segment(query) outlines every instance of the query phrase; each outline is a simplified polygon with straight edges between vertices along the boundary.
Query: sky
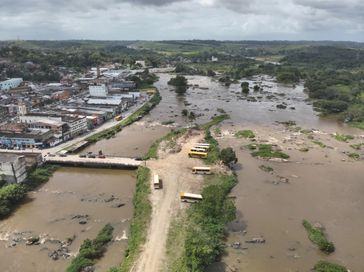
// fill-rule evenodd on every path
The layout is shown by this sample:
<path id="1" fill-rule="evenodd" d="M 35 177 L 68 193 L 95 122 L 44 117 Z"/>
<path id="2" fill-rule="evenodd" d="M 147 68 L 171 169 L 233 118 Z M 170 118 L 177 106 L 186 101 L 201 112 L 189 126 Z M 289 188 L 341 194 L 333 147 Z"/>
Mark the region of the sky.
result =
<path id="1" fill-rule="evenodd" d="M 0 0 L 0 40 L 28 39 L 49 40 L 78 39 L 107 40 L 174 40 L 197 39 L 236 40 L 347 40 L 364 42 L 364 0 L 210 0 Z"/>

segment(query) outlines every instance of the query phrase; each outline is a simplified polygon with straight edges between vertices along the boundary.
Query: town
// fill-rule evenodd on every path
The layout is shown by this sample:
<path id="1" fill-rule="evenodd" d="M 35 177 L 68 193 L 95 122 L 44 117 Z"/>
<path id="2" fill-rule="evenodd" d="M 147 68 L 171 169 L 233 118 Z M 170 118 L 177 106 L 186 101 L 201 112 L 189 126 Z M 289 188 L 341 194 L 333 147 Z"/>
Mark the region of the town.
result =
<path id="1" fill-rule="evenodd" d="M 0 130 L 0 149 L 14 149 L 19 150 L 29 148 L 42 149 L 52 147 L 72 139 L 80 135 L 84 135 L 105 123 L 113 120 L 119 121 L 131 110 L 146 102 L 153 93 L 153 89 L 141 91 L 137 89 L 134 81 L 129 81 L 128 77 L 144 72 L 144 70 L 115 70 L 115 64 L 108 67 L 101 67 L 91 68 L 90 72 L 80 77 L 75 77 L 71 74 L 67 74 L 59 83 L 35 84 L 31 82 L 25 82 L 20 78 L 13 78 L 0 82 L 1 97 L 0 104 L 1 117 Z"/>

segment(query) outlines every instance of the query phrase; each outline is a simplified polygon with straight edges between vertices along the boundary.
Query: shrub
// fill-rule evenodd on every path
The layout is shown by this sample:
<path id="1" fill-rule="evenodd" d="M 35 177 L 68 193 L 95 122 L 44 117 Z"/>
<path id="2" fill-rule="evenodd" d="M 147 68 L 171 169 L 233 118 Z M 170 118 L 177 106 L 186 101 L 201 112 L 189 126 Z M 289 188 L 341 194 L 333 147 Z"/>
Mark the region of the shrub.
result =
<path id="1" fill-rule="evenodd" d="M 279 151 L 274 151 L 272 145 L 270 144 L 260 144 L 258 145 L 249 145 L 250 150 L 251 149 L 256 148 L 259 150 L 251 153 L 253 157 L 270 158 L 277 158 L 288 159 L 289 157 L 289 155 Z"/>
<path id="2" fill-rule="evenodd" d="M 335 247 L 333 243 L 328 241 L 322 229 L 312 226 L 307 220 L 303 220 L 303 225 L 309 235 L 309 239 L 314 243 L 319 246 L 320 250 L 326 253 L 331 253 L 335 251 Z"/>
<path id="3" fill-rule="evenodd" d="M 325 261 L 319 261 L 314 267 L 314 271 L 317 272 L 346 272 L 349 270 L 343 266 Z"/>
<path id="4" fill-rule="evenodd" d="M 82 244 L 80 248 L 79 253 L 77 257 L 73 259 L 70 265 L 67 269 L 67 272 L 80 272 L 84 267 L 90 266 L 94 264 L 95 259 L 101 258 L 106 248 L 107 243 L 109 243 L 112 239 L 113 228 L 110 224 L 106 224 L 94 240 L 86 239 Z"/>
<path id="5" fill-rule="evenodd" d="M 338 133 L 334 136 L 336 140 L 344 142 L 349 142 L 347 141 L 351 140 L 355 138 L 351 135 L 349 135 L 341 134 Z"/>
<path id="6" fill-rule="evenodd" d="M 233 135 L 237 138 L 255 138 L 255 135 L 253 131 L 249 130 L 241 130 L 237 132 Z"/>
<path id="7" fill-rule="evenodd" d="M 236 156 L 236 154 L 234 150 L 230 147 L 227 148 L 223 149 L 222 149 L 220 153 L 220 158 L 223 162 L 226 165 L 230 165 L 232 163 L 236 163 L 238 160 Z"/>

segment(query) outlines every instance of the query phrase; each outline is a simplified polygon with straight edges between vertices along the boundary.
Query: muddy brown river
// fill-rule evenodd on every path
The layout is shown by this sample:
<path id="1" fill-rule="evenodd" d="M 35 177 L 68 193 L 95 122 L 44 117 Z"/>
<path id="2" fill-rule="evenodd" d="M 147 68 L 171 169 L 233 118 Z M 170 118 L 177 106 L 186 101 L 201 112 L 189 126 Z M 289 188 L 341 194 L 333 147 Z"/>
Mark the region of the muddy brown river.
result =
<path id="1" fill-rule="evenodd" d="M 239 182 L 233 193 L 237 198 L 239 232 L 230 231 L 228 242 L 244 241 L 247 237 L 261 235 L 268 239 L 265 245 L 255 245 L 243 250 L 229 250 L 222 262 L 213 266 L 212 271 L 228 271 L 225 264 L 232 265 L 240 271 L 259 272 L 308 271 L 318 259 L 332 259 L 348 266 L 354 271 L 364 271 L 364 263 L 361 259 L 364 254 L 364 218 L 362 212 L 364 187 L 362 183 L 364 174 L 362 162 L 343 163 L 339 157 L 314 150 L 308 154 L 305 163 L 273 164 L 278 174 L 297 177 L 291 183 L 275 186 L 270 183 L 271 174 L 264 173 L 258 168 L 261 163 L 239 148 L 243 143 L 232 137 L 220 139 L 221 145 L 234 146 L 242 166 L 237 170 Z M 60 168 L 48 182 L 37 191 L 30 194 L 28 201 L 17 209 L 12 216 L 0 222 L 0 271 L 25 271 L 64 271 L 70 261 L 67 255 L 73 256 L 84 239 L 93 238 L 108 221 L 115 227 L 114 235 L 115 239 L 109 247 L 104 257 L 97 262 L 96 271 L 105 271 L 121 262 L 127 243 L 126 235 L 132 213 L 132 199 L 135 187 L 135 173 L 131 171 L 70 168 Z M 159 89 L 163 98 L 160 104 L 140 121 L 124 129 L 113 138 L 100 141 L 81 152 L 102 150 L 107 155 L 138 157 L 144 155 L 151 144 L 173 128 L 205 122 L 223 110 L 232 117 L 221 126 L 223 130 L 232 131 L 242 128 L 250 128 L 258 131 L 262 135 L 277 132 L 276 138 L 286 134 L 274 122 L 293 120 L 300 126 L 330 132 L 343 132 L 353 134 L 363 133 L 333 120 L 320 117 L 306 101 L 307 97 L 301 84 L 293 87 L 276 84 L 270 77 L 258 77 L 249 81 L 250 85 L 259 84 L 263 90 L 246 96 L 241 94 L 240 84 L 232 84 L 229 88 L 203 76 L 188 76 L 189 83 L 193 85 L 184 96 L 176 95 L 166 83 L 172 75 L 160 74 L 160 80 L 155 84 Z M 304 218 L 323 223 L 338 250 L 329 257 L 321 255 L 310 242 L 300 223 Z M 61 247 L 61 242 L 70 237 L 76 237 L 65 255 L 60 254 L 58 260 L 53 260 L 48 256 Z M 26 246 L 22 239 L 39 235 L 42 241 L 40 245 Z M 193 120 L 180 116 L 183 109 L 194 112 L 198 118 Z M 302 153 L 293 151 L 293 160 L 302 162 Z M 275 105 L 284 103 L 287 109 L 278 109 Z M 168 121 L 174 121 L 169 125 L 161 125 Z M 242 228 L 248 232 L 243 236 Z"/>

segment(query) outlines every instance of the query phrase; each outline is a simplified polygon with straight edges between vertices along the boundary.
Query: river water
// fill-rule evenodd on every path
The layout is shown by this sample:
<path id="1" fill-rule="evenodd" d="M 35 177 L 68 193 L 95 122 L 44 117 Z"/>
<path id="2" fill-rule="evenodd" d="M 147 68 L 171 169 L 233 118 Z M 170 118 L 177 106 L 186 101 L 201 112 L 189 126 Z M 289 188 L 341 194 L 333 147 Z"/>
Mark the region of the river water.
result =
<path id="1" fill-rule="evenodd" d="M 360 232 L 364 227 L 364 222 L 359 217 L 359 207 L 362 207 L 363 186 L 360 182 L 363 175 L 362 167 L 355 163 L 352 167 L 331 165 L 312 170 L 309 166 L 298 168 L 297 164 L 292 169 L 285 166 L 275 166 L 279 171 L 302 176 L 307 173 L 303 181 L 312 180 L 284 187 L 274 187 L 265 182 L 266 178 L 257 167 L 257 162 L 239 149 L 240 143 L 233 139 L 224 139 L 221 144 L 234 146 L 238 152 L 239 161 L 245 166 L 238 170 L 239 184 L 235 189 L 239 219 L 249 231 L 269 237 L 269 243 L 245 252 L 233 252 L 223 259 L 228 263 L 232 263 L 241 271 L 308 271 L 312 262 L 320 257 L 300 228 L 300 221 L 305 218 L 325 221 L 325 226 L 330 228 L 330 233 L 340 236 L 338 254 L 340 260 L 348 264 L 354 262 L 355 268 L 359 268 L 357 256 L 364 256 L 364 247 L 352 239 L 355 235 L 364 237 Z M 102 226 L 109 222 L 116 228 L 114 233 L 117 238 L 109 247 L 105 255 L 97 264 L 97 271 L 104 271 L 122 261 L 127 242 L 125 238 L 133 211 L 131 202 L 135 188 L 135 172 L 129 171 L 71 168 L 61 168 L 46 184 L 30 195 L 29 200 L 17 209 L 12 216 L 0 222 L 0 271 L 64 271 L 71 260 L 61 257 L 56 261 L 49 258 L 48 254 L 59 248 L 60 244 L 56 240 L 62 241 L 75 235 L 74 242 L 68 247 L 71 254 L 76 253 L 81 242 L 87 238 L 94 238 Z M 188 80 L 194 87 L 189 88 L 186 95 L 177 95 L 167 83 L 172 75 L 160 74 L 160 80 L 155 84 L 159 89 L 163 99 L 159 105 L 140 121 L 124 129 L 113 138 L 101 141 L 89 147 L 82 152 L 102 150 L 104 154 L 119 156 L 143 156 L 153 142 L 175 127 L 204 123 L 214 116 L 225 110 L 232 118 L 224 122 L 222 128 L 228 131 L 240 128 L 276 127 L 275 122 L 293 120 L 299 125 L 306 128 L 315 128 L 329 132 L 361 133 L 356 130 L 340 124 L 333 120 L 322 118 L 305 101 L 307 97 L 301 84 L 294 87 L 279 85 L 268 77 L 258 77 L 249 81 L 251 86 L 256 83 L 263 87 L 263 91 L 250 94 L 246 96 L 241 94 L 240 84 L 233 84 L 228 88 L 209 78 L 200 76 L 189 76 Z M 40 235 L 43 241 L 41 245 L 26 246 L 23 240 L 11 248 L 12 238 L 27 237 Z M 197 117 L 194 121 L 180 115 L 183 109 L 194 112 Z M 242 240 L 241 233 L 231 232 L 230 241 Z M 299 258 L 286 250 L 290 247 L 297 247 Z M 275 105 L 286 103 L 287 109 L 278 109 Z M 324 191 L 328 201 L 322 204 L 321 195 Z M 213 268 L 219 272 L 223 266 L 218 264 Z M 314 183 L 316 173 L 323 178 Z M 350 184 L 349 188 L 343 186 L 342 179 Z M 345 179 L 346 172 L 354 173 Z M 161 125 L 168 121 L 174 121 L 169 125 Z M 308 198 L 310 206 L 303 204 Z M 352 243 L 354 250 L 349 250 Z M 86 224 L 79 223 L 85 220 Z"/>

